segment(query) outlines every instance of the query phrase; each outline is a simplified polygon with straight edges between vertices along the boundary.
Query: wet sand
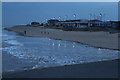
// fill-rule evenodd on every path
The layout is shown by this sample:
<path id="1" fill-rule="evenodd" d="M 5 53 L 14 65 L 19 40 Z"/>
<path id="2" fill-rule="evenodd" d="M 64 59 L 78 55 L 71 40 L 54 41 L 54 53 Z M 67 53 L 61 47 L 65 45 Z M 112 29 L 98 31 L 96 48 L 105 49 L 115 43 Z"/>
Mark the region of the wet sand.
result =
<path id="1" fill-rule="evenodd" d="M 58 67 L 54 67 L 41 69 L 37 69 L 28 71 L 24 71 L 14 72 L 3 74 L 3 78 L 118 78 L 118 61 L 120 61 L 120 60 L 112 60 L 110 61 L 104 61 L 100 62 L 88 63 L 73 65 L 64 66 Z"/>
<path id="2" fill-rule="evenodd" d="M 95 32 L 85 31 L 64 31 L 56 29 L 45 29 L 38 27 L 32 27 L 26 26 L 22 27 L 23 26 L 19 27 L 11 27 L 6 29 L 9 30 L 17 32 L 22 35 L 26 36 L 35 37 L 47 37 L 55 39 L 58 39 L 70 41 L 74 41 L 82 44 L 86 44 L 94 47 L 107 49 L 120 50 L 118 46 L 118 42 L 119 36 L 118 38 L 119 33 L 116 33 L 112 34 L 108 32 L 102 31 Z"/>

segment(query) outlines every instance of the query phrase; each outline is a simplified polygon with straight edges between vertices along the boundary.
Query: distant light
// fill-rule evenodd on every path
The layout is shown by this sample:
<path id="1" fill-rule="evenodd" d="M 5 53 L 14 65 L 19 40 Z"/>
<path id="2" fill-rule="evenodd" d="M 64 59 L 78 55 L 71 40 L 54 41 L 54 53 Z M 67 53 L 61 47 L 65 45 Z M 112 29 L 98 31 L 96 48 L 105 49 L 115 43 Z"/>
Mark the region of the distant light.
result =
<path id="1" fill-rule="evenodd" d="M 74 44 L 72 47 L 75 48 Z"/>
<path id="2" fill-rule="evenodd" d="M 55 46 L 54 41 L 52 45 L 54 46 L 54 44 Z"/>
<path id="3" fill-rule="evenodd" d="M 97 49 L 100 51 L 101 49 L 102 48 Z"/>
<path id="4" fill-rule="evenodd" d="M 62 45 L 58 44 L 59 47 Z"/>

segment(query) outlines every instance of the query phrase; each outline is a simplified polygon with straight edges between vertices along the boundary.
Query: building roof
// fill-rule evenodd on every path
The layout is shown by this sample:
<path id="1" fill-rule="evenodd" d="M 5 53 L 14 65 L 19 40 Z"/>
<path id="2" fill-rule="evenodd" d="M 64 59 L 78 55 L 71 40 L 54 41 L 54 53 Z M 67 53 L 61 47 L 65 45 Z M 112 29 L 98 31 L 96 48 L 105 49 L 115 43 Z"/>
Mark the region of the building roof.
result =
<path id="1" fill-rule="evenodd" d="M 67 24 L 74 23 L 81 23 L 79 24 L 83 23 L 87 23 L 86 24 L 89 22 L 77 21 L 75 22 L 57 22 L 59 23 L 63 23 Z"/>
<path id="2" fill-rule="evenodd" d="M 49 19 L 51 20 L 47 20 L 50 21 L 60 21 L 57 19 Z"/>
<path id="3" fill-rule="evenodd" d="M 87 22 L 100 22 L 102 21 L 98 20 L 94 19 L 96 20 L 90 20 Z"/>

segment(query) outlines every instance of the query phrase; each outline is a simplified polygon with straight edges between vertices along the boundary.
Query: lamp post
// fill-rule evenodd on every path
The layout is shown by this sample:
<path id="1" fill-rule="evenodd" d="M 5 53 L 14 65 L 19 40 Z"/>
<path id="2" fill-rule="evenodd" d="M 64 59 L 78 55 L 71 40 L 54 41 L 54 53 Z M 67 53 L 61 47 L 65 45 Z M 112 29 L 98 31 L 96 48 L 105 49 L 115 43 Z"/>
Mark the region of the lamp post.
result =
<path id="1" fill-rule="evenodd" d="M 73 15 L 73 16 L 76 21 L 76 14 Z"/>
<path id="2" fill-rule="evenodd" d="M 59 15 L 59 20 L 61 20 L 61 17 Z"/>
<path id="3" fill-rule="evenodd" d="M 101 12 L 100 14 L 99 17 L 100 15 L 100 19 L 102 22 L 102 18 L 103 16 Z"/>

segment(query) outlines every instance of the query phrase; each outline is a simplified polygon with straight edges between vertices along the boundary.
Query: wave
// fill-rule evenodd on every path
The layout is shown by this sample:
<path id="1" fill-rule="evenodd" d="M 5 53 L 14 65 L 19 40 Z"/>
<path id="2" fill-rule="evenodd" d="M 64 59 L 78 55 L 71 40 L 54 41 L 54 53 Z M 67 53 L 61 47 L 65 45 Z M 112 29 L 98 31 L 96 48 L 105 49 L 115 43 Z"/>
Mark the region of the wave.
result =
<path id="1" fill-rule="evenodd" d="M 16 40 L 12 40 L 10 39 L 6 41 L 3 41 L 9 44 L 22 46 L 24 45 Z"/>
<path id="2" fill-rule="evenodd" d="M 59 40 L 55 40 L 47 38 L 39 38 L 29 37 L 19 36 L 14 33 L 8 32 L 7 32 L 2 35 L 4 35 L 3 40 L 4 44 L 10 44 L 12 45 L 7 47 L 1 48 L 0 47 L 0 51 L 1 49 L 4 51 L 8 52 L 7 53 L 3 52 L 3 54 L 7 54 L 4 56 L 4 60 L 3 60 L 5 64 L 4 63 L 4 67 L 5 71 L 11 72 L 9 71 L 26 70 L 40 68 L 56 66 L 70 65 L 73 64 L 79 64 L 93 62 L 109 60 L 117 59 L 118 57 L 118 51 L 105 49 L 95 48 L 84 45 L 80 45 L 82 44 L 72 42 Z M 5 57 L 8 55 L 10 55 L 9 57 Z M 12 63 L 12 66 L 8 66 L 11 65 Z"/>

